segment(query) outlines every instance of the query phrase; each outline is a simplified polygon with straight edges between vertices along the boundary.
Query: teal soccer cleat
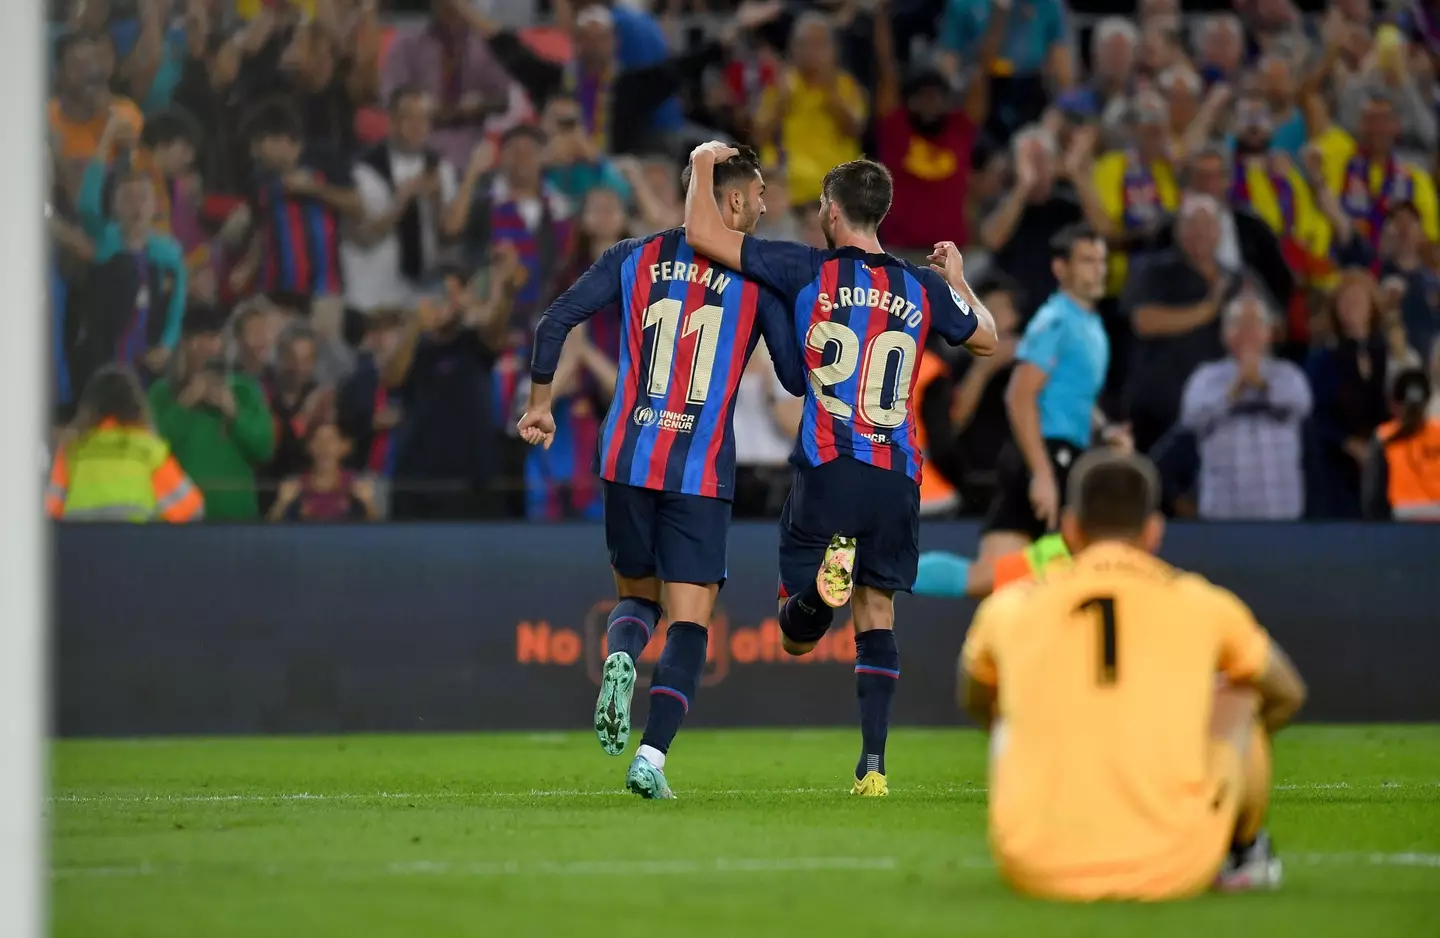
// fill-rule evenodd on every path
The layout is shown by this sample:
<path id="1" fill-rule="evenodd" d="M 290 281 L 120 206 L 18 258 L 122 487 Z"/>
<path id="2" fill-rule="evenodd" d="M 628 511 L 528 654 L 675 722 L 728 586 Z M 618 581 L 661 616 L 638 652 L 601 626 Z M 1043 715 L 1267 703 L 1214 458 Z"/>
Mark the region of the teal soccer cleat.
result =
<path id="1" fill-rule="evenodd" d="M 636 676 L 635 664 L 628 654 L 621 652 L 614 652 L 607 657 L 603 665 L 601 686 L 594 712 L 594 725 L 596 734 L 604 751 L 611 756 L 623 753 L 627 745 L 630 732 L 630 710 Z"/>
<path id="2" fill-rule="evenodd" d="M 656 799 L 671 799 L 675 798 L 662 771 L 648 761 L 643 756 L 637 755 L 631 763 L 627 773 L 626 788 L 647 800 Z"/>

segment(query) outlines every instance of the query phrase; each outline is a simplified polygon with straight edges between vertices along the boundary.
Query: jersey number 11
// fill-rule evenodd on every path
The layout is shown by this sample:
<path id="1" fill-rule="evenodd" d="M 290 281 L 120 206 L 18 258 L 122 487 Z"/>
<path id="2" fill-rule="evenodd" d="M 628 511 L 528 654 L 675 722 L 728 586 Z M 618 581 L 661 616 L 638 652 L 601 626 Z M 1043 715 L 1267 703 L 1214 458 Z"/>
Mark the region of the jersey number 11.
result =
<path id="1" fill-rule="evenodd" d="M 676 343 L 676 333 L 680 331 L 683 307 L 681 299 L 661 298 L 646 308 L 643 329 L 657 326 L 653 342 L 647 389 L 651 398 L 665 398 L 668 392 Z M 719 330 L 723 316 L 723 308 L 715 305 L 703 305 L 691 311 L 684 319 L 682 337 L 698 333 L 685 399 L 689 404 L 704 404 L 707 398 L 719 342 Z"/>

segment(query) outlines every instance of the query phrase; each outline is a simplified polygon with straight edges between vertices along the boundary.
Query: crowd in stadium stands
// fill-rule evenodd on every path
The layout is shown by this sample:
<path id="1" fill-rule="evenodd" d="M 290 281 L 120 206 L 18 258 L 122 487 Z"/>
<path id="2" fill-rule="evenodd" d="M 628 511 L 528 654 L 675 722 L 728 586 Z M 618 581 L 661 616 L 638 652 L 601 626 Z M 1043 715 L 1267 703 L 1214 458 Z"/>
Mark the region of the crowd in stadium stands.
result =
<path id="1" fill-rule="evenodd" d="M 993 492 L 995 455 L 1010 434 L 1004 396 L 1018 334 L 1055 285 L 1047 242 L 1060 226 L 1085 219 L 1111 243 L 1110 294 L 1100 308 L 1114 351 L 1103 405 L 1161 465 L 1170 512 L 1207 519 L 1440 517 L 1440 211 L 1436 194 L 1440 16 L 1435 4 L 1338 0 L 1306 17 L 1288 0 L 1236 0 L 1234 14 L 1181 17 L 1178 0 L 1142 0 L 1134 17 L 1080 18 L 1061 0 L 748 0 L 718 15 L 706 5 L 556 0 L 543 26 L 502 27 L 468 0 L 434 0 L 423 17 L 401 17 L 367 0 L 68 0 L 56 14 L 48 117 L 55 456 L 47 505 L 55 517 L 200 518 L 234 520 L 597 518 L 599 501 L 590 459 L 616 377 L 617 315 L 601 314 L 570 341 L 556 382 L 558 435 L 550 450 L 528 449 L 514 433 L 536 318 L 611 243 L 681 223 L 680 169 L 692 145 L 717 136 L 756 144 L 765 162 L 768 210 L 760 234 L 824 246 L 815 211 L 824 172 L 867 153 L 894 173 L 896 201 L 880 235 L 888 250 L 916 260 L 941 238 L 966 245 L 966 270 L 1006 338 L 998 355 L 978 360 L 941 344 L 928 351 L 913 408 L 927 444 L 927 513 L 980 515 Z M 761 350 L 737 398 L 737 516 L 774 517 L 783 501 L 800 404 L 779 388 Z"/>

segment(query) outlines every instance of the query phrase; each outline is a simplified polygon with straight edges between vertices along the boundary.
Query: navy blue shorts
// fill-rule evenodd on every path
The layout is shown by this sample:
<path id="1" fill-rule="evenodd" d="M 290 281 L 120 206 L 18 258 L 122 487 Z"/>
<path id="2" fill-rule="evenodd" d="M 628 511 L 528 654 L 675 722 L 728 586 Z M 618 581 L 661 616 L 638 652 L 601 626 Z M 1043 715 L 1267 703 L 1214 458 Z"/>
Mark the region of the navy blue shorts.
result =
<path id="1" fill-rule="evenodd" d="M 636 579 L 656 576 L 665 583 L 723 584 L 727 576 L 726 553 L 732 506 L 729 500 L 648 489 L 608 481 L 602 483 L 605 535 L 612 568 L 623 578 Z"/>
<path id="2" fill-rule="evenodd" d="M 909 592 L 914 584 L 918 565 L 919 486 L 902 472 L 879 468 L 848 457 L 840 457 L 818 467 L 796 467 L 793 487 L 782 511 L 780 523 L 780 599 L 793 595 L 815 578 L 831 538 L 837 534 L 858 539 L 854 583 L 883 590 Z"/>

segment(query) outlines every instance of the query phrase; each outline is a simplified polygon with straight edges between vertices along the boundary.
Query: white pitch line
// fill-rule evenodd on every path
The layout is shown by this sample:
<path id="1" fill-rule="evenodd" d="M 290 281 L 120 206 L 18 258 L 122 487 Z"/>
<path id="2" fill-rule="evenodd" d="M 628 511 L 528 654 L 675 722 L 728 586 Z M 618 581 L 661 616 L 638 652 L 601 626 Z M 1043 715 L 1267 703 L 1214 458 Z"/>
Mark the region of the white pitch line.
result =
<path id="1" fill-rule="evenodd" d="M 437 792 L 421 793 L 387 792 L 363 793 L 351 792 L 317 793 L 306 792 L 273 794 L 236 793 L 222 794 L 88 795 L 76 794 L 51 796 L 48 801 L 57 804 L 194 804 L 217 803 L 330 802 L 385 800 L 406 801 L 462 801 L 466 802 L 555 798 L 605 798 L 629 796 L 623 789 L 534 789 L 526 791 Z M 1350 790 L 1363 791 L 1386 790 L 1427 790 L 1440 787 L 1440 782 L 1418 783 L 1387 782 L 1360 784 L 1334 782 L 1286 784 L 1275 785 L 1273 790 L 1283 792 Z M 693 798 L 756 795 L 774 796 L 783 795 L 841 793 L 845 788 L 837 786 L 833 788 L 816 787 L 711 790 L 696 789 L 689 793 Z M 893 790 L 899 794 L 938 795 L 963 794 L 986 794 L 987 788 L 966 786 L 898 786 Z"/>
<path id="2" fill-rule="evenodd" d="M 527 877 L 668 876 L 843 871 L 895 871 L 905 866 L 894 857 L 836 857 L 722 858 L 686 860 L 506 861 L 468 862 L 434 861 L 400 861 L 372 868 L 359 866 L 327 869 L 325 873 L 332 876 L 390 876 L 407 877 L 444 876 L 474 878 Z M 74 866 L 52 868 L 51 875 L 56 878 L 176 877 L 211 871 L 259 873 L 268 876 L 304 874 L 304 867 L 267 865 L 248 868 L 244 865 L 221 864 L 213 867 L 197 864 L 155 865 L 143 863 L 137 865 L 92 867 Z M 1286 862 L 1304 866 L 1362 866 L 1400 868 L 1440 869 L 1440 854 L 1411 852 L 1395 853 L 1365 852 L 1311 852 L 1282 855 Z M 983 854 L 951 858 L 965 868 L 990 868 L 994 863 Z"/>
<path id="3" fill-rule="evenodd" d="M 1316 865 L 1323 864 L 1339 864 L 1433 868 L 1440 869 L 1440 854 L 1412 852 L 1393 853 L 1363 852 L 1349 853 L 1311 853 L 1281 854 L 1281 858 L 1288 862 L 1292 860 L 1304 864 Z"/>

